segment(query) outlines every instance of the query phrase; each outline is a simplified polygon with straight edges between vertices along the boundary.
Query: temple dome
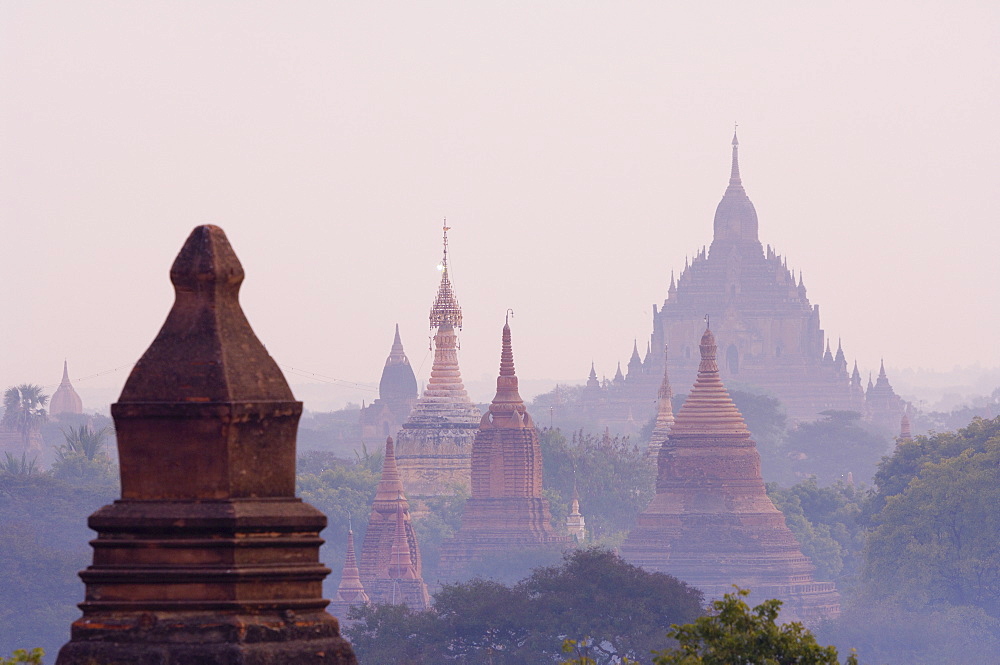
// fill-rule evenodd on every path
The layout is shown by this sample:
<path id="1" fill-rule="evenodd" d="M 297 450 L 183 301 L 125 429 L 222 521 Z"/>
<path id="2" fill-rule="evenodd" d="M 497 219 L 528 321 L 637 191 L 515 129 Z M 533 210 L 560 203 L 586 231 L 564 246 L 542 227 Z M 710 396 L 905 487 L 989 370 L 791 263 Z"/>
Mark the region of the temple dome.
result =
<path id="1" fill-rule="evenodd" d="M 384 367 L 379 384 L 379 395 L 381 399 L 389 401 L 398 401 L 413 400 L 418 397 L 418 386 L 414 373 L 401 343 L 398 324 L 397 323 L 394 341 Z"/>
<path id="2" fill-rule="evenodd" d="M 62 379 L 57 389 L 52 396 L 49 403 L 49 413 L 56 415 L 63 413 L 82 414 L 83 410 L 82 400 L 73 387 L 68 376 L 68 364 L 64 360 L 64 370 Z"/>
<path id="3" fill-rule="evenodd" d="M 734 132 L 731 178 L 724 195 L 717 207 L 713 224 L 714 234 L 712 249 L 714 251 L 732 243 L 749 245 L 752 250 L 763 251 L 758 238 L 758 217 L 754 206 L 743 187 L 739 170 L 738 155 L 738 141 Z"/>

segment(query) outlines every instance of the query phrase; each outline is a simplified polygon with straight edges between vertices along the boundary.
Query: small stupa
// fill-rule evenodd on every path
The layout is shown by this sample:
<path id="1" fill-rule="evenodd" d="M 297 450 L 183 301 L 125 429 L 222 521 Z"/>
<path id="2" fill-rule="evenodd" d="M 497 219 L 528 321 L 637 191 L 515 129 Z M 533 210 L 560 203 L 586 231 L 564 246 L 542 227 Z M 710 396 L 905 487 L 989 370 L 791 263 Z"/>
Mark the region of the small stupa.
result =
<path id="1" fill-rule="evenodd" d="M 832 583 L 815 581 L 813 567 L 784 521 L 784 517 L 767 496 L 761 474 L 759 454 L 743 419 L 721 381 L 716 358 L 717 346 L 711 330 L 706 329 L 700 343 L 701 360 L 696 382 L 675 420 L 668 439 L 660 452 L 656 494 L 621 547 L 624 558 L 649 570 L 667 573 L 703 590 L 711 600 L 731 591 L 733 584 L 752 590 L 754 599 L 778 598 L 783 601 L 782 617 L 787 620 L 800 620 L 811 624 L 839 614 L 839 596 Z"/>
<path id="2" fill-rule="evenodd" d="M 359 569 L 359 577 L 373 603 L 405 604 L 416 610 L 426 609 L 430 603 L 428 591 L 422 577 L 421 556 L 410 518 L 409 503 L 404 493 L 403 484 L 397 466 L 393 440 L 390 436 L 386 441 L 382 473 L 377 489 L 362 547 Z"/>
<path id="3" fill-rule="evenodd" d="M 370 599 L 361 581 L 355 551 L 353 529 L 349 527 L 345 561 L 337 593 L 331 601 L 329 608 L 330 612 L 339 619 L 342 625 L 347 622 L 347 613 L 351 607 L 369 603 Z"/>
<path id="4" fill-rule="evenodd" d="M 70 380 L 68 372 L 68 362 L 64 360 L 64 366 L 62 380 L 50 399 L 49 404 L 49 413 L 56 417 L 63 413 L 74 414 L 83 414 L 83 408 L 82 400 L 75 390 Z"/>
<path id="5" fill-rule="evenodd" d="M 663 445 L 667 440 L 674 423 L 674 417 L 672 404 L 673 392 L 669 379 L 668 358 L 666 346 L 664 352 L 664 369 L 663 378 L 658 393 L 658 409 L 654 428 L 647 449 L 647 459 L 655 466 L 658 462 L 658 456 Z"/>

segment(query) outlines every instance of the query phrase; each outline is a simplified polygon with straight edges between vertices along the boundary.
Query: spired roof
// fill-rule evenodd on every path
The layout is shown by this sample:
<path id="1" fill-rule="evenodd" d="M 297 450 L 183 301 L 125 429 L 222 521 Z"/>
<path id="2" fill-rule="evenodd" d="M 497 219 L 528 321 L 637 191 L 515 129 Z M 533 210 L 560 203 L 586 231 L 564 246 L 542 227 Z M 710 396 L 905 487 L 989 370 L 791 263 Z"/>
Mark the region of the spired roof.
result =
<path id="1" fill-rule="evenodd" d="M 398 471 L 392 436 L 386 438 L 384 461 L 381 476 L 378 484 L 374 501 L 379 508 L 386 509 L 382 504 L 389 503 L 393 504 L 397 503 L 408 505 L 403 489 L 402 481 Z"/>
<path id="2" fill-rule="evenodd" d="M 448 265 L 448 246 L 447 231 L 451 228 L 443 224 L 443 257 L 441 266 L 442 275 L 438 291 L 432 306 L 429 319 L 431 328 L 439 328 L 443 326 L 451 326 L 458 329 L 462 329 L 462 312 L 450 280 Z"/>
<path id="3" fill-rule="evenodd" d="M 346 556 L 341 579 L 336 597 L 335 602 L 351 604 L 362 604 L 371 602 L 361 582 L 355 552 L 353 532 L 351 528 L 348 533 L 348 542 Z"/>
<path id="4" fill-rule="evenodd" d="M 497 391 L 488 411 L 481 420 L 480 428 L 528 428 L 533 427 L 533 423 L 518 392 L 518 380 L 515 372 L 509 323 L 505 322 L 502 334 L 502 348 L 499 374 L 497 380 Z"/>
<path id="5" fill-rule="evenodd" d="M 758 238 L 758 220 L 756 211 L 742 184 L 738 160 L 738 141 L 735 131 L 732 142 L 732 161 L 730 181 L 725 193 L 716 210 L 714 222 L 714 237 L 711 249 L 712 252 L 734 244 L 744 245 L 760 254 L 763 250 Z"/>
<path id="6" fill-rule="evenodd" d="M 395 335 L 391 350 L 384 367 L 379 384 L 379 397 L 384 400 L 401 400 L 416 399 L 418 394 L 417 383 L 414 373 L 402 346 L 398 322 L 395 328 Z"/>
<path id="7" fill-rule="evenodd" d="M 688 397 L 675 417 L 670 436 L 672 440 L 687 437 L 734 437 L 742 439 L 749 439 L 749 433 L 744 420 L 722 383 L 716 358 L 717 354 L 717 347 L 714 336 L 710 329 L 706 329 L 700 341 L 701 360 L 696 381 Z"/>
<path id="8" fill-rule="evenodd" d="M 61 382 L 49 401 L 49 413 L 56 415 L 63 413 L 83 414 L 82 401 L 71 384 L 68 374 L 68 363 L 64 360 L 64 368 Z"/>

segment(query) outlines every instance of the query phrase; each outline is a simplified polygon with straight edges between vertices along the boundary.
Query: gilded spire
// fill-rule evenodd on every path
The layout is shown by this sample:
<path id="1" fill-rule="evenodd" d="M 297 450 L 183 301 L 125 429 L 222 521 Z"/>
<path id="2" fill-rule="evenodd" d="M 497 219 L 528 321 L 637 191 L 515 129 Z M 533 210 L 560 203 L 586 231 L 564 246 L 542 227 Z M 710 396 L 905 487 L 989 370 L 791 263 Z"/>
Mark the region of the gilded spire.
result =
<path id="1" fill-rule="evenodd" d="M 440 285 L 431 310 L 429 319 L 431 328 L 439 328 L 443 326 L 451 326 L 458 329 L 462 329 L 462 312 L 450 280 L 448 262 L 448 244 L 447 231 L 451 229 L 445 223 L 443 227 L 443 257 L 440 267 L 442 274 Z"/>
<path id="2" fill-rule="evenodd" d="M 347 551 L 341 579 L 335 601 L 352 604 L 364 604 L 371 601 L 367 594 L 361 581 L 355 553 L 353 530 L 349 528 Z"/>
<path id="3" fill-rule="evenodd" d="M 741 414 L 732 401 L 721 380 L 717 363 L 717 347 L 714 336 L 710 329 L 706 329 L 700 343 L 701 358 L 697 379 L 687 399 L 677 415 L 671 431 L 671 440 L 677 436 L 714 437 L 735 437 L 748 440 L 749 432 Z"/>

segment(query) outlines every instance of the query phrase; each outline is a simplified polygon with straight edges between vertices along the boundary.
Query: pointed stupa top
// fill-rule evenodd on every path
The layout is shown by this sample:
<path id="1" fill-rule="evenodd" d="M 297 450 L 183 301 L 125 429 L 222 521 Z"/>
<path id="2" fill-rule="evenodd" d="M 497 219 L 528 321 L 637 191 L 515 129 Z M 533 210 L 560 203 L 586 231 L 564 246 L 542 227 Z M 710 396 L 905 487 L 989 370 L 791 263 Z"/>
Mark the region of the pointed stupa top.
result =
<path id="1" fill-rule="evenodd" d="M 658 392 L 657 415 L 653 431 L 650 438 L 649 451 L 650 458 L 657 456 L 660 448 L 668 438 L 675 421 L 672 405 L 673 393 L 668 374 L 668 353 L 666 345 L 664 351 L 664 375 Z"/>
<path id="2" fill-rule="evenodd" d="M 742 186 L 739 168 L 738 157 L 738 151 L 739 141 L 738 141 L 736 129 L 734 127 L 734 133 L 732 141 L 732 163 L 731 170 L 730 185 Z"/>
<path id="3" fill-rule="evenodd" d="M 869 373 L 868 385 L 867 386 L 867 391 L 871 391 L 873 389 L 874 385 L 872 379 L 871 373 Z"/>
<path id="4" fill-rule="evenodd" d="M 376 492 L 375 503 L 380 504 L 392 502 L 399 502 L 401 506 L 409 507 L 405 496 L 402 482 L 398 471 L 393 440 L 391 436 L 386 438 L 385 453 L 381 476 Z"/>
<path id="5" fill-rule="evenodd" d="M 896 395 L 888 379 L 884 366 L 884 359 L 880 361 L 880 368 L 878 376 L 874 385 L 874 391 L 876 395 Z"/>
<path id="6" fill-rule="evenodd" d="M 353 530 L 349 528 L 346 557 L 340 582 L 334 603 L 338 601 L 353 604 L 362 604 L 369 603 L 370 599 L 365 590 L 360 578 L 356 557 Z"/>
<path id="7" fill-rule="evenodd" d="M 643 366 L 648 367 L 652 359 L 651 346 L 651 341 L 647 341 L 647 350 L 645 356 L 643 360 Z"/>
<path id="8" fill-rule="evenodd" d="M 628 363 L 628 374 L 631 379 L 635 379 L 641 372 L 642 368 L 642 361 L 639 355 L 636 338 L 634 341 L 633 350 Z"/>
<path id="9" fill-rule="evenodd" d="M 758 239 L 758 220 L 756 211 L 742 184 L 738 158 L 739 142 L 734 129 L 732 144 L 732 163 L 729 184 L 717 208 L 714 221 L 714 233 L 712 250 L 721 249 L 720 245 L 730 246 L 734 244 L 754 254 L 763 256 L 763 248 Z"/>
<path id="10" fill-rule="evenodd" d="M 592 363 L 588 379 L 596 381 L 597 377 L 594 363 L 592 360 Z"/>
<path id="11" fill-rule="evenodd" d="M 389 565 L 387 571 L 390 579 L 417 579 L 418 577 L 411 555 L 410 549 L 406 534 L 403 507 L 403 498 L 400 494 L 397 506 L 395 530 Z"/>
<path id="12" fill-rule="evenodd" d="M 443 326 L 451 326 L 458 329 L 462 329 L 462 312 L 450 280 L 448 261 L 448 246 L 447 231 L 451 228 L 444 222 L 443 229 L 443 256 L 441 266 L 442 275 L 437 294 L 431 309 L 429 320 L 431 328 L 439 328 Z"/>
<path id="13" fill-rule="evenodd" d="M 61 382 L 49 401 L 49 413 L 53 415 L 58 415 L 62 413 L 82 414 L 83 410 L 82 405 L 82 400 L 71 384 L 68 373 L 68 362 L 64 359 L 64 368 Z"/>
<path id="14" fill-rule="evenodd" d="M 912 440 L 911 423 L 905 410 L 901 418 L 900 433 L 900 440 L 904 441 L 908 441 Z"/>
<path id="15" fill-rule="evenodd" d="M 861 376 L 858 368 L 857 361 L 855 360 L 852 373 L 851 378 L 852 383 L 856 383 L 859 387 L 861 384 Z"/>
<path id="16" fill-rule="evenodd" d="M 417 383 L 414 372 L 404 351 L 400 336 L 398 322 L 395 327 L 394 339 L 389 355 L 386 360 L 379 383 L 379 395 L 381 399 L 401 401 L 406 400 L 412 400 L 417 398 Z"/>
<path id="17" fill-rule="evenodd" d="M 829 341 L 827 339 L 825 352 L 822 359 L 826 362 L 833 362 L 834 358 L 832 353 Z"/>
<path id="18" fill-rule="evenodd" d="M 668 297 L 672 297 L 676 294 L 677 288 L 673 269 L 671 271 L 671 276 L 670 285 L 668 289 Z"/>
<path id="19" fill-rule="evenodd" d="M 617 365 L 616 375 L 612 378 L 614 383 L 620 383 L 624 381 L 624 377 L 621 369 L 620 360 Z"/>
<path id="20" fill-rule="evenodd" d="M 841 338 L 838 338 L 838 348 L 836 353 L 835 360 L 838 364 L 842 362 L 846 368 L 846 358 L 842 348 Z"/>
<path id="21" fill-rule="evenodd" d="M 676 416 L 669 439 L 692 437 L 730 438 L 749 439 L 749 432 L 742 416 L 730 397 L 721 380 L 717 360 L 717 347 L 714 336 L 710 329 L 706 329 L 700 343 L 701 360 L 696 381 L 687 399 Z"/>
<path id="22" fill-rule="evenodd" d="M 499 375 L 497 379 L 497 391 L 488 411 L 484 416 L 481 422 L 481 428 L 491 427 L 496 428 L 519 428 L 532 427 L 533 423 L 525 408 L 524 403 L 518 391 L 518 381 L 515 371 L 509 322 L 505 322 L 502 333 L 502 345 Z"/>

